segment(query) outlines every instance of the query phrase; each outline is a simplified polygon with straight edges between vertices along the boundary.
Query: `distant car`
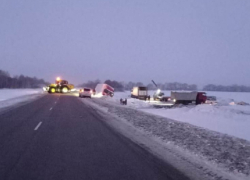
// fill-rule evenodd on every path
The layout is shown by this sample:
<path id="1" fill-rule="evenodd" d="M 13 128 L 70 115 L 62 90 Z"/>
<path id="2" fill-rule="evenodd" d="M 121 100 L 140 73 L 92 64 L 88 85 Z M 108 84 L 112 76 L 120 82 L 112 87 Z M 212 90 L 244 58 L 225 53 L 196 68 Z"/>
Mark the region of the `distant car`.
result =
<path id="1" fill-rule="evenodd" d="M 91 96 L 94 92 L 94 90 L 90 88 L 83 88 L 79 90 L 79 97 L 82 98 L 87 97 L 91 98 Z"/>

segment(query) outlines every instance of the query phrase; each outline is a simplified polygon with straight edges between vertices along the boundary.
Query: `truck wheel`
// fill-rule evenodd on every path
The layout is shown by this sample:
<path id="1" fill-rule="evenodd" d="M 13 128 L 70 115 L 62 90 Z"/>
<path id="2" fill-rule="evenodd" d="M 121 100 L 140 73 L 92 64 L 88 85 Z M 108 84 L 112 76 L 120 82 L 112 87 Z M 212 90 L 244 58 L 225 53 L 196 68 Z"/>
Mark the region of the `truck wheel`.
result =
<path id="1" fill-rule="evenodd" d="M 61 90 L 62 93 L 67 93 L 68 92 L 68 88 L 67 87 L 63 87 Z"/>
<path id="2" fill-rule="evenodd" d="M 50 88 L 49 92 L 51 93 L 55 93 L 56 91 L 56 89 L 54 88 Z"/>

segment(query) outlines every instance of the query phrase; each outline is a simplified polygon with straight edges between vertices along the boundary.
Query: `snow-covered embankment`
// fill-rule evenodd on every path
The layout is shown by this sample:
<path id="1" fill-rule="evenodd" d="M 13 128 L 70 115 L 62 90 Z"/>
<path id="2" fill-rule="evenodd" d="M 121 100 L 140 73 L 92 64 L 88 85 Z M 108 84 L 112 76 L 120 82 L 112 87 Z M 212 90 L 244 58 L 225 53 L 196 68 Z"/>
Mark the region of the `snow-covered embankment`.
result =
<path id="1" fill-rule="evenodd" d="M 210 105 L 206 104 L 195 106 L 186 106 L 175 108 L 155 108 L 147 102 L 129 98 L 129 92 L 116 92 L 114 98 L 110 98 L 104 99 L 112 102 L 119 103 L 119 98 L 128 98 L 128 107 L 129 107 L 152 114 L 191 124 L 214 131 L 220 132 L 250 141 L 250 129 L 249 131 L 250 123 L 250 106 L 237 105 L 236 103 L 243 101 L 250 104 L 250 93 L 230 92 L 207 92 L 208 95 L 217 96 L 218 104 L 214 105 Z M 164 91 L 165 95 L 170 95 L 170 91 Z M 154 91 L 150 91 L 151 97 Z"/>
<path id="2" fill-rule="evenodd" d="M 42 89 L 0 89 L 0 109 L 2 108 L 6 108 L 20 103 L 25 102 L 36 99 L 42 95 L 44 93 Z"/>
<path id="3" fill-rule="evenodd" d="M 95 103 L 101 108 L 106 108 L 106 112 L 114 115 L 118 118 L 126 121 L 134 127 L 147 133 L 148 134 L 159 138 L 163 143 L 177 147 L 190 154 L 195 155 L 196 159 L 200 159 L 217 168 L 234 175 L 239 179 L 249 178 L 250 168 L 250 142 L 246 140 L 241 139 L 231 136 L 202 128 L 186 123 L 173 120 L 163 117 L 140 111 L 134 108 L 123 106 L 113 102 L 115 100 L 92 99 L 90 103 Z M 221 175 L 209 172 L 209 175 L 215 179 L 220 177 Z"/>

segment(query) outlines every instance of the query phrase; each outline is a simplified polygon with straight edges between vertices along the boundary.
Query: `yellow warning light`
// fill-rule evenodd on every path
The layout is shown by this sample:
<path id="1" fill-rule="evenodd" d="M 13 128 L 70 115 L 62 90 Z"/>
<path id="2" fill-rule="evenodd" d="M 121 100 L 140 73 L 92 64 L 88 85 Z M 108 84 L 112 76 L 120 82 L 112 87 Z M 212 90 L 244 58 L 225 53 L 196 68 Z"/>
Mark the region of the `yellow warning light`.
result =
<path id="1" fill-rule="evenodd" d="M 60 77 L 57 77 L 56 80 L 59 81 L 60 81 Z"/>

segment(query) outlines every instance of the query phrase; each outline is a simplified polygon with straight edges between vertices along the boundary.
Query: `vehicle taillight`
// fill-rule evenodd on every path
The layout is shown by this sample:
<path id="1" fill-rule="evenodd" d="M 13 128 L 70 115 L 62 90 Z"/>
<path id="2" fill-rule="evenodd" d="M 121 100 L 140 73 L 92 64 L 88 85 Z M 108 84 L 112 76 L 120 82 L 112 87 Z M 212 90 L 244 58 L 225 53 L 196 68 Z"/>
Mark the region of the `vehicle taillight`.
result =
<path id="1" fill-rule="evenodd" d="M 92 90 L 90 90 L 91 95 L 92 94 Z"/>

